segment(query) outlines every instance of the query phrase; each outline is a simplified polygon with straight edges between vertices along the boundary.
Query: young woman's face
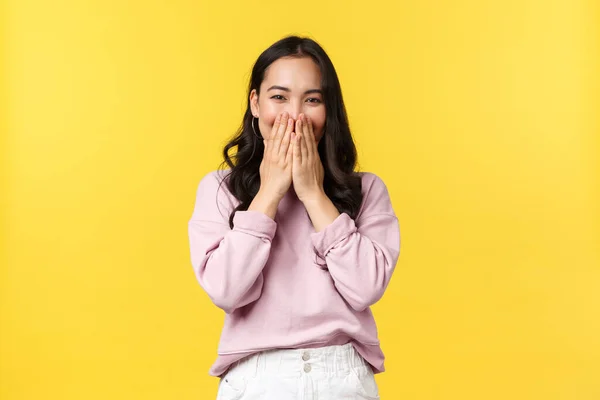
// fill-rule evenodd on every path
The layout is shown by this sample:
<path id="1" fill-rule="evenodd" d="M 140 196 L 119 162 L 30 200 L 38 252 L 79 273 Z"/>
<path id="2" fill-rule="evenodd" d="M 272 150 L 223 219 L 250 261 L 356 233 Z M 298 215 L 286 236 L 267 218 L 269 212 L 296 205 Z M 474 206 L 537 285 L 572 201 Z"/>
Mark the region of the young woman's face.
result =
<path id="1" fill-rule="evenodd" d="M 265 76 L 260 88 L 260 97 L 254 89 L 250 95 L 251 108 L 254 116 L 258 118 L 258 125 L 265 140 L 270 138 L 273 125 L 277 116 L 281 112 L 287 111 L 290 117 L 296 121 L 300 114 L 304 114 L 311 119 L 315 136 L 317 143 L 323 135 L 323 129 L 325 122 L 326 112 L 321 85 L 321 73 L 317 64 L 309 57 L 301 58 L 281 58 L 272 63 L 266 70 Z"/>

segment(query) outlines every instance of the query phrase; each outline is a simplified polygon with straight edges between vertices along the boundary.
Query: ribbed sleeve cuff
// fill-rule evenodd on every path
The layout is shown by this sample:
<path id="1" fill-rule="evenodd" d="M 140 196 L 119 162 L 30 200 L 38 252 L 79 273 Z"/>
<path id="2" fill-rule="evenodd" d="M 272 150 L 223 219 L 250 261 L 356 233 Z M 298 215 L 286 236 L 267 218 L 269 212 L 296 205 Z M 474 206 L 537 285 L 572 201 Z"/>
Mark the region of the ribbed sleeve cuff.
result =
<path id="1" fill-rule="evenodd" d="M 259 237 L 265 238 L 272 240 L 275 235 L 277 224 L 274 220 L 260 211 L 250 210 L 238 211 L 234 214 L 233 222 L 234 226 L 233 230 L 237 230 Z"/>
<path id="2" fill-rule="evenodd" d="M 316 251 L 321 257 L 325 257 L 330 250 L 338 243 L 346 238 L 353 233 L 357 231 L 357 228 L 353 219 L 347 213 L 341 213 L 335 220 L 321 231 L 310 234 L 312 243 Z"/>

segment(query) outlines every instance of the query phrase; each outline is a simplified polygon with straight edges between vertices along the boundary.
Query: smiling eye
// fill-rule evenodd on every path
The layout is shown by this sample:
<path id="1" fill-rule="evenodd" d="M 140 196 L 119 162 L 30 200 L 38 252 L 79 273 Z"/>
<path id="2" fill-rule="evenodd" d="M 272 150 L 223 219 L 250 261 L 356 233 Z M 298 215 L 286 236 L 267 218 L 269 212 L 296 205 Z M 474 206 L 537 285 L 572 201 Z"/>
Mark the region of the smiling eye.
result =
<path id="1" fill-rule="evenodd" d="M 320 99 L 316 98 L 310 98 L 307 100 L 317 100 L 313 102 L 314 101 L 309 101 L 312 103 L 320 103 L 321 101 Z"/>
<path id="2" fill-rule="evenodd" d="M 283 98 L 283 96 L 279 95 L 275 95 L 270 98 L 273 99 L 282 100 Z"/>

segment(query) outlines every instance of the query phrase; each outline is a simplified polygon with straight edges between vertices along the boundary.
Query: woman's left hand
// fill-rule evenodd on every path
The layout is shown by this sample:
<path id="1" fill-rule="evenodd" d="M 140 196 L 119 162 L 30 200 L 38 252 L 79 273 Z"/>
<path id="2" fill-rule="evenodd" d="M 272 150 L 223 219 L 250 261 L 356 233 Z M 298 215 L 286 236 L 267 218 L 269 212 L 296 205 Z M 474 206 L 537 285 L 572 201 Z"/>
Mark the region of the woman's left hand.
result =
<path id="1" fill-rule="evenodd" d="M 323 184 L 324 174 L 324 169 L 318 153 L 317 144 L 314 133 L 312 123 L 308 117 L 301 113 L 296 123 L 295 135 L 292 140 L 293 144 L 293 153 L 292 178 L 294 189 L 299 199 L 303 202 L 318 198 L 324 194 Z"/>

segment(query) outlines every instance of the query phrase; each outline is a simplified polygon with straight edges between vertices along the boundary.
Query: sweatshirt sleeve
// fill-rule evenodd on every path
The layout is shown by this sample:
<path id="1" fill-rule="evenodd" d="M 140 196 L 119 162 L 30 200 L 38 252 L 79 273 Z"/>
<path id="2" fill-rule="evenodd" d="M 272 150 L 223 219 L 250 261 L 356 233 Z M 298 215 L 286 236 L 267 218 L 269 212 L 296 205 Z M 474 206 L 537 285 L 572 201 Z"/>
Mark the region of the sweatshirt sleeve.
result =
<path id="1" fill-rule="evenodd" d="M 362 311 L 377 302 L 383 295 L 389 283 L 399 257 L 400 245 L 400 232 L 398 219 L 393 209 L 387 188 L 383 181 L 372 173 L 373 178 L 369 187 L 363 190 L 363 204 L 356 222 L 347 213 L 342 213 L 329 225 L 319 232 L 311 233 L 311 240 L 317 256 L 324 259 L 338 291 L 354 310 Z"/>
<path id="2" fill-rule="evenodd" d="M 263 283 L 262 271 L 269 257 L 272 240 L 276 231 L 276 222 L 268 216 L 258 211 L 237 211 L 233 218 L 234 228 L 229 229 L 229 216 L 234 207 L 231 200 L 225 194 L 226 182 L 219 187 L 219 180 L 214 172 L 203 177 L 198 186 L 193 214 L 188 223 L 188 231 L 192 265 L 198 282 L 214 303 L 228 314 L 239 308 L 257 300 L 261 295 Z"/>

